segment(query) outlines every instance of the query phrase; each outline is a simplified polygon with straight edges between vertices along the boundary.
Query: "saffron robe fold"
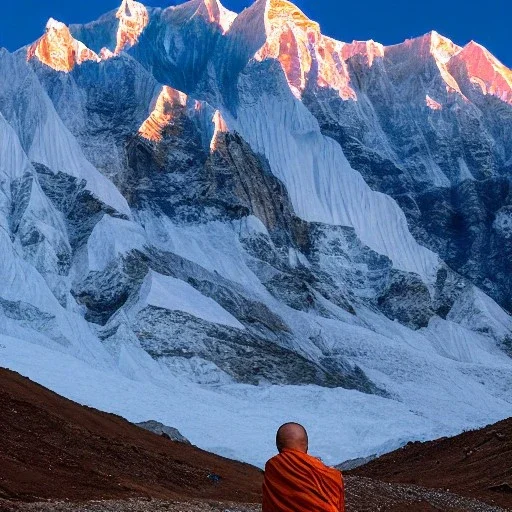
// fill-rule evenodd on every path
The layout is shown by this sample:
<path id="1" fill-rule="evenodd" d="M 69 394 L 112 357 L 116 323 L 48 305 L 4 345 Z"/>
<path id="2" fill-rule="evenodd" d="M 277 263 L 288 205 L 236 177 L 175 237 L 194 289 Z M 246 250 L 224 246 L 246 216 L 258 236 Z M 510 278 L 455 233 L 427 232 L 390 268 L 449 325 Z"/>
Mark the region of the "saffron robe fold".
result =
<path id="1" fill-rule="evenodd" d="M 265 467 L 265 473 L 263 487 L 263 512 L 345 512 L 345 506 L 343 477 L 340 471 L 327 467 L 318 459 L 299 451 L 286 449 L 268 461 Z"/>

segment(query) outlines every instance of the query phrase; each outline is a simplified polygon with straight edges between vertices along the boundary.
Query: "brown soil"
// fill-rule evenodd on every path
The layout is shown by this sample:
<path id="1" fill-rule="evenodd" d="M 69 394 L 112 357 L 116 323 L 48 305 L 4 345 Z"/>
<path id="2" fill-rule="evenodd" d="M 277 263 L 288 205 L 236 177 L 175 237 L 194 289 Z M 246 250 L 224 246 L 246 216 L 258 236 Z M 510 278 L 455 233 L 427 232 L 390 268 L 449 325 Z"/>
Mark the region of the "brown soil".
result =
<path id="1" fill-rule="evenodd" d="M 53 499 L 83 500 L 140 497 L 148 496 L 172 500 L 188 498 L 254 503 L 260 502 L 262 473 L 254 467 L 219 457 L 194 447 L 171 441 L 141 429 L 116 416 L 78 405 L 10 371 L 0 369 L 0 499 L 30 501 Z M 211 475 L 221 476 L 217 482 Z"/>
<path id="2" fill-rule="evenodd" d="M 384 482 L 419 485 L 424 487 L 448 490 L 453 493 L 478 499 L 493 504 L 512 509 L 512 418 L 480 430 L 467 432 L 453 438 L 447 438 L 425 443 L 410 443 L 403 448 L 383 456 L 361 467 L 349 472 L 350 475 L 366 477 Z"/>

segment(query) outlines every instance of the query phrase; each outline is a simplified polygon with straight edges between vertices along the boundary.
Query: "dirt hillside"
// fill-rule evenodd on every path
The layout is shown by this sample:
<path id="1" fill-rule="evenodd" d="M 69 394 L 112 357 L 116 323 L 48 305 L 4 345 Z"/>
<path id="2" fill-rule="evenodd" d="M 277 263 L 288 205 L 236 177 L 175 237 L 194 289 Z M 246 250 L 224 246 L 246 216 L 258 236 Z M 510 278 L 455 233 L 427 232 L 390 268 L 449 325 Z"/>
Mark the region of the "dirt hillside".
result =
<path id="1" fill-rule="evenodd" d="M 512 510 L 512 418 L 479 430 L 466 432 L 458 436 L 425 443 L 411 443 L 399 450 L 392 452 L 348 473 L 354 476 L 359 476 L 390 483 L 411 484 L 430 488 L 443 489 L 464 496 L 473 497 L 489 503 L 495 503 Z"/>
<path id="2" fill-rule="evenodd" d="M 116 416 L 78 405 L 11 371 L 0 369 L 0 498 L 32 501 L 48 499 L 90 500 L 104 498 L 124 498 L 149 496 L 162 499 L 193 498 L 253 503 L 260 501 L 262 473 L 254 467 L 219 457 L 194 447 L 171 441 L 141 429 Z"/>

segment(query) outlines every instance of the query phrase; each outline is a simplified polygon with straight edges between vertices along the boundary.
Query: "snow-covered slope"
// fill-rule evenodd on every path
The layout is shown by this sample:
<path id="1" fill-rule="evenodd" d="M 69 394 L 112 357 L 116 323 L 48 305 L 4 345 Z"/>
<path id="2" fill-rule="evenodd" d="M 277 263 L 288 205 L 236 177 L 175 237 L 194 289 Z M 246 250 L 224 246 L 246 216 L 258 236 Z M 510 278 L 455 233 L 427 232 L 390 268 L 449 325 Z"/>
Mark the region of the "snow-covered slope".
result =
<path id="1" fill-rule="evenodd" d="M 13 54 L 0 49 L 0 362 L 71 398 L 139 421 L 153 419 L 177 426 L 192 442 L 216 452 L 262 465 L 272 451 L 273 430 L 284 420 L 302 421 L 311 433 L 313 450 L 331 463 L 392 449 L 408 440 L 430 438 L 495 421 L 512 414 L 512 318 L 507 311 L 510 279 L 510 182 L 511 150 L 510 71 L 474 42 L 462 48 L 434 32 L 389 48 L 371 41 L 345 43 L 324 37 L 319 26 L 286 0 L 259 0 L 237 16 L 215 0 L 194 0 L 165 9 L 153 9 L 131 0 L 123 0 L 120 8 L 87 25 L 66 26 L 51 19 L 43 38 Z"/>

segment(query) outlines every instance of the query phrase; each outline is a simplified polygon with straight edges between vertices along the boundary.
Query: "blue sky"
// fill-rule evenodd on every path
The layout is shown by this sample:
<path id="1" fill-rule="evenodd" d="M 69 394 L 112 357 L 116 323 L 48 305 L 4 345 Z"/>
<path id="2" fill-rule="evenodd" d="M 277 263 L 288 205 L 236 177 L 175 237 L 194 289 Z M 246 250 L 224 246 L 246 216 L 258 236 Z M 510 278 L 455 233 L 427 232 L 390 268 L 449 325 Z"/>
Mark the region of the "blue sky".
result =
<path id="1" fill-rule="evenodd" d="M 373 39 L 384 44 L 391 44 L 435 30 L 462 45 L 472 39 L 482 44 L 506 65 L 512 68 L 512 0 L 487 0 L 477 3 L 470 0 L 361 0 L 298 0 L 294 2 L 311 17 L 320 23 L 325 34 L 344 41 Z M 69 24 L 91 21 L 103 13 L 119 6 L 121 0 L 3 0 L 0 21 L 0 45 L 13 50 L 38 38 L 43 31 L 47 18 L 52 17 Z M 238 12 L 250 4 L 250 0 L 224 0 L 223 5 Z M 179 3 L 174 0 L 145 0 L 145 5 L 164 6 Z"/>

